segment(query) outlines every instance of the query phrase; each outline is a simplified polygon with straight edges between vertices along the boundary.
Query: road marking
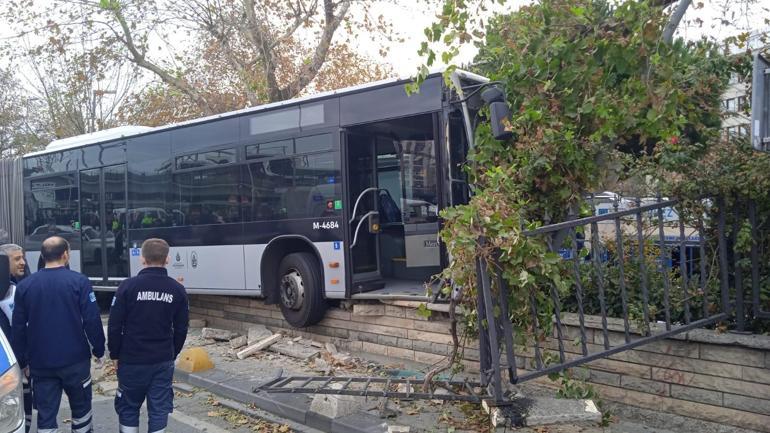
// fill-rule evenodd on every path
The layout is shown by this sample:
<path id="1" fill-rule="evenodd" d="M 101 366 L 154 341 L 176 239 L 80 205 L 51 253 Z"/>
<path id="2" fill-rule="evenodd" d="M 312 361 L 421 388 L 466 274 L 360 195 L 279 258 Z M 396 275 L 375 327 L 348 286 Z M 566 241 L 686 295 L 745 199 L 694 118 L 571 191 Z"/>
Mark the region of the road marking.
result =
<path id="1" fill-rule="evenodd" d="M 176 409 L 169 415 L 176 420 L 189 426 L 207 433 L 230 433 L 230 431 L 210 423 L 191 416 L 179 411 Z"/>

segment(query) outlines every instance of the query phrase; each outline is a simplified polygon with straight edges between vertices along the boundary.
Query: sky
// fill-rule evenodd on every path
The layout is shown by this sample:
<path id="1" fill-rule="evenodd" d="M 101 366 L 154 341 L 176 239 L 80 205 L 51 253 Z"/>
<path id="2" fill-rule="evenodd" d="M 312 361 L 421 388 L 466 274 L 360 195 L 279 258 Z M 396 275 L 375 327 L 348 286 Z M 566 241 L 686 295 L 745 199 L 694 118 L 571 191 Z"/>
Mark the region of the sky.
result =
<path id="1" fill-rule="evenodd" d="M 413 76 L 424 60 L 418 56 L 417 51 L 421 43 L 425 40 L 424 29 L 434 22 L 438 6 L 429 7 L 428 0 L 365 0 L 373 3 L 370 15 L 377 16 L 382 14 L 386 20 L 392 23 L 403 42 L 391 44 L 388 55 L 383 59 L 379 53 L 380 42 L 364 37 L 358 38 L 352 42 L 361 51 L 373 59 L 390 65 L 395 75 L 402 77 Z M 677 35 L 689 39 L 696 39 L 705 35 L 719 40 L 744 31 L 769 31 L 770 27 L 766 21 L 766 17 L 770 17 L 770 0 L 693 0 L 693 4 L 689 9 L 683 21 L 678 28 Z M 493 6 L 492 11 L 499 13 L 514 11 L 525 4 L 529 4 L 533 0 L 507 0 L 505 5 Z M 467 43 L 454 61 L 459 64 L 471 62 L 476 52 L 476 48 Z M 8 27 L 0 23 L 0 39 L 10 36 Z M 726 25 L 720 21 L 721 16 L 730 21 L 730 25 Z M 185 43 L 182 39 L 172 43 Z M 341 39 L 345 36 L 341 34 L 336 37 Z M 439 63 L 436 67 L 444 66 Z"/>
<path id="2" fill-rule="evenodd" d="M 770 16 L 770 0 L 705 0 L 694 0 L 678 29 L 677 35 L 686 39 L 697 39 L 706 35 L 720 40 L 744 31 L 770 30 L 770 26 L 764 20 Z M 398 76 L 408 76 L 414 73 L 423 60 L 416 54 L 420 44 L 425 38 L 423 30 L 434 21 L 436 10 L 428 10 L 423 2 L 411 0 L 399 0 L 395 2 L 378 2 L 374 11 L 381 13 L 395 24 L 405 41 L 391 47 L 390 55 L 384 60 L 391 64 Z M 522 5 L 532 3 L 528 0 L 508 0 L 506 5 L 494 7 L 497 12 L 514 11 Z M 377 53 L 378 47 L 370 41 L 358 41 L 360 48 L 374 58 L 380 57 Z M 456 61 L 462 63 L 471 61 L 476 51 L 474 47 L 467 45 Z M 724 17 L 736 25 L 726 25 L 720 22 L 719 17 Z"/>

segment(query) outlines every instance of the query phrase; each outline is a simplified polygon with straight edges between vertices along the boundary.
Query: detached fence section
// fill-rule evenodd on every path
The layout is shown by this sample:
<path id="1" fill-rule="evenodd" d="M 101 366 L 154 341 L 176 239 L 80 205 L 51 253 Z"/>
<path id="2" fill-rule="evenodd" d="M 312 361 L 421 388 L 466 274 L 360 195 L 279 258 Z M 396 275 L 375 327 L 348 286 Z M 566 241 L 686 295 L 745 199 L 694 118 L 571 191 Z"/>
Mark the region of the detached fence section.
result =
<path id="1" fill-rule="evenodd" d="M 528 301 L 531 318 L 527 329 L 514 329 L 509 312 L 518 300 L 511 299 L 511 290 L 502 275 L 499 262 L 478 260 L 478 316 L 481 383 L 486 386 L 495 402 L 506 404 L 503 383 L 506 369 L 509 383 L 516 384 L 607 357 L 694 329 L 715 326 L 734 332 L 744 333 L 748 321 L 770 317 L 761 294 L 762 289 L 757 210 L 754 202 L 736 202 L 720 198 L 713 201 L 704 201 L 706 212 L 693 218 L 689 224 L 673 210 L 680 204 L 672 199 L 643 205 L 637 199 L 635 207 L 620 210 L 616 201 L 613 212 L 546 226 L 527 232 L 527 236 L 542 237 L 551 250 L 561 255 L 572 280 L 568 293 L 560 292 L 554 284 L 548 289 L 547 314 L 542 314 L 543 302 L 536 302 L 535 293 L 530 293 Z M 518 346 L 517 332 L 536 337 L 531 347 Z M 623 332 L 623 341 L 617 341 L 617 332 Z M 550 323 L 543 317 L 552 317 Z"/>

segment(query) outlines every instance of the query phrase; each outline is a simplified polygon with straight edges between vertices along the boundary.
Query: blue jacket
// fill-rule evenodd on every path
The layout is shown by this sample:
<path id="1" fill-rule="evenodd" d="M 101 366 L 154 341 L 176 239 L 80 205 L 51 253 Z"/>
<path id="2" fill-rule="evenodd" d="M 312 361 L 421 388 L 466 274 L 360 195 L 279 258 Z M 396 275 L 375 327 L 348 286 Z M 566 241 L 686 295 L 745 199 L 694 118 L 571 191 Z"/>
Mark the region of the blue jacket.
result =
<path id="1" fill-rule="evenodd" d="M 22 367 L 28 366 L 40 369 L 52 369 L 64 367 L 89 359 L 91 354 L 97 357 L 105 356 L 105 339 L 100 314 L 90 281 L 83 275 L 60 266 L 59 268 L 43 269 L 21 281 L 16 289 L 15 300 L 12 321 L 12 345 Z"/>
<path id="2" fill-rule="evenodd" d="M 140 271 L 138 275 L 122 282 L 113 299 L 108 325 L 108 346 L 111 358 L 127 364 L 152 364 L 174 360 L 182 349 L 187 335 L 189 314 L 188 298 L 184 287 L 168 275 L 164 267 L 149 267 Z"/>

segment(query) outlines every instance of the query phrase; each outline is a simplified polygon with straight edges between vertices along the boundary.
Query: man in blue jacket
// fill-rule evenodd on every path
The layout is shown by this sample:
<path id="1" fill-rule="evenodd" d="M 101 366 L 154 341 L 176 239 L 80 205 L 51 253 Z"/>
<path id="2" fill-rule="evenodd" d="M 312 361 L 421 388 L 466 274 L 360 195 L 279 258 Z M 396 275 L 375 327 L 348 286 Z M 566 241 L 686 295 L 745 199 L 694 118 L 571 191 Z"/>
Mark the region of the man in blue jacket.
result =
<path id="1" fill-rule="evenodd" d="M 11 323 L 15 297 L 16 285 L 28 275 L 28 271 L 22 247 L 15 244 L 4 244 L 0 246 L 0 256 L 6 256 L 9 262 L 10 276 L 10 284 L 6 293 L 0 292 L 0 309 L 3 314 L 0 314 L 0 328 L 10 342 L 12 336 Z M 27 433 L 31 430 L 32 412 L 32 399 L 31 388 L 29 378 L 25 376 L 23 379 L 23 394 L 25 418 L 25 430 Z"/>
<path id="2" fill-rule="evenodd" d="M 92 353 L 99 361 L 105 354 L 105 340 L 99 311 L 91 284 L 85 276 L 65 268 L 69 260 L 69 245 L 65 239 L 55 236 L 45 240 L 41 247 L 41 254 L 46 262 L 45 268 L 21 281 L 16 289 L 15 302 L 12 318 L 12 347 L 19 358 L 19 363 L 31 376 L 34 390 L 33 397 L 38 413 L 38 433 L 52 433 L 58 431 L 56 419 L 60 404 L 62 391 L 67 394 L 72 414 L 72 431 L 79 433 L 92 433 L 92 392 L 90 370 Z"/>
<path id="3" fill-rule="evenodd" d="M 117 364 L 118 388 L 115 399 L 115 408 L 119 418 L 119 433 L 138 433 L 139 413 L 143 401 L 147 399 L 149 433 L 161 433 L 165 431 L 169 415 L 173 410 L 173 396 L 172 383 L 175 359 L 184 345 L 188 327 L 188 301 L 185 289 L 182 285 L 168 275 L 165 267 L 168 263 L 169 246 L 163 239 L 148 239 L 143 242 L 141 250 L 141 260 L 144 267 L 137 276 L 126 280 L 120 285 L 113 299 L 108 325 L 108 345 L 110 356 Z"/>

